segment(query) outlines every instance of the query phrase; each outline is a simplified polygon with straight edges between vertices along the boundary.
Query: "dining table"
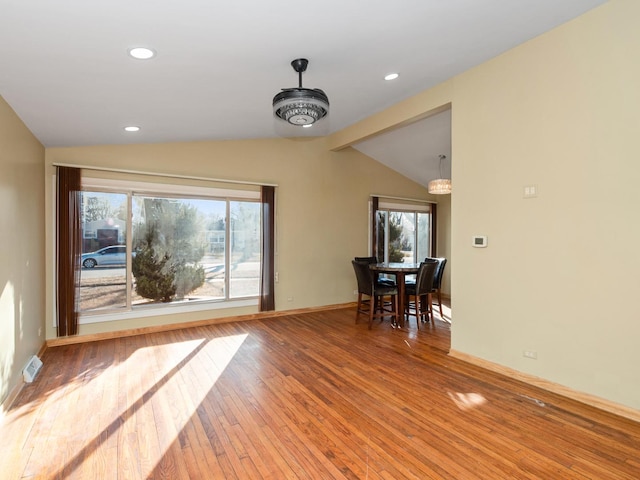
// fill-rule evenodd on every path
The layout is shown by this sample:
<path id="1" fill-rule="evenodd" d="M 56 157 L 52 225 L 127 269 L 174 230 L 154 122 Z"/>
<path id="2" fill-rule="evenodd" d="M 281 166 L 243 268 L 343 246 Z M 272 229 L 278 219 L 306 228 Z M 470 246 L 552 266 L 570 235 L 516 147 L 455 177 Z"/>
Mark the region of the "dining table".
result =
<path id="1" fill-rule="evenodd" d="M 400 321 L 398 322 L 400 327 L 404 329 L 405 323 L 405 297 L 406 275 L 414 275 L 418 273 L 420 267 L 420 263 L 385 262 L 384 262 L 369 265 L 370 269 L 378 273 L 383 273 L 395 275 L 398 292 L 398 310 Z"/>

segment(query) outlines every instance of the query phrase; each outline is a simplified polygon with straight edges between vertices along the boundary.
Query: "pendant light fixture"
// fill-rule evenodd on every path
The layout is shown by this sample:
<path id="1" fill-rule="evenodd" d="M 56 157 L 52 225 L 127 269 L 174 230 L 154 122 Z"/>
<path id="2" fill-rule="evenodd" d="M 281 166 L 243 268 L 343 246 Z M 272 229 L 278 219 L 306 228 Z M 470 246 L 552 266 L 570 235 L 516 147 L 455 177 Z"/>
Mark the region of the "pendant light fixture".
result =
<path id="1" fill-rule="evenodd" d="M 439 168 L 440 178 L 433 180 L 428 183 L 428 193 L 433 194 L 451 194 L 452 188 L 451 179 L 447 179 L 443 178 L 442 169 L 442 162 L 446 159 L 446 155 L 439 155 Z"/>

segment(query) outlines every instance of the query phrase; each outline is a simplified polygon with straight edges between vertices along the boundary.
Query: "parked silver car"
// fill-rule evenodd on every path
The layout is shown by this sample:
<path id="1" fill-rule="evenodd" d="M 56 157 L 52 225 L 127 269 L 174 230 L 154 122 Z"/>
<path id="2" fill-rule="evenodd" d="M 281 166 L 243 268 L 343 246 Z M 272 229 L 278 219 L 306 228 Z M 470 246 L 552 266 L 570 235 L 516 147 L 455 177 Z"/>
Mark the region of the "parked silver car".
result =
<path id="1" fill-rule="evenodd" d="M 126 266 L 126 246 L 122 245 L 114 245 L 112 246 L 108 246 L 93 252 L 82 254 L 81 259 L 81 263 L 84 268 L 93 268 L 97 266 Z"/>

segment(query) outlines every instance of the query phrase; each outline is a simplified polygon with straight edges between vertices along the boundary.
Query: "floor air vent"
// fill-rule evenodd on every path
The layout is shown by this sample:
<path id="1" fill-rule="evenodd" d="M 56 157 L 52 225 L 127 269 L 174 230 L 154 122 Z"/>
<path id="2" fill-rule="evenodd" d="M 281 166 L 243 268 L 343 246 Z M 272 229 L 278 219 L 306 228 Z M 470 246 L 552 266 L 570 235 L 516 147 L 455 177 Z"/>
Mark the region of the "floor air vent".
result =
<path id="1" fill-rule="evenodd" d="M 39 372 L 43 364 L 41 360 L 34 354 L 29 360 L 26 366 L 23 371 L 23 375 L 25 383 L 31 383 L 35 378 Z"/>

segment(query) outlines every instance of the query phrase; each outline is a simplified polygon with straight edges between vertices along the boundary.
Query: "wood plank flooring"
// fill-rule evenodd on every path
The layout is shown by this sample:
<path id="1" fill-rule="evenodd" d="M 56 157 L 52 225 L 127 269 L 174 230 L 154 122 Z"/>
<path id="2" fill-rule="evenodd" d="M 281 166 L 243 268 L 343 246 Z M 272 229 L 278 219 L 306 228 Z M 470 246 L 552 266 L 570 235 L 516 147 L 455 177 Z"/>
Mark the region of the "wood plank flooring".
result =
<path id="1" fill-rule="evenodd" d="M 640 479 L 640 424 L 609 414 L 448 357 L 449 324 L 438 320 L 417 330 L 414 318 L 403 331 L 382 322 L 369 331 L 365 319 L 355 325 L 353 308 L 239 323 L 233 323 L 52 348 L 43 355 L 44 367 L 36 381 L 22 391 L 0 429 L 0 479 L 89 479 L 613 479 Z"/>

